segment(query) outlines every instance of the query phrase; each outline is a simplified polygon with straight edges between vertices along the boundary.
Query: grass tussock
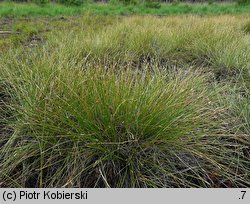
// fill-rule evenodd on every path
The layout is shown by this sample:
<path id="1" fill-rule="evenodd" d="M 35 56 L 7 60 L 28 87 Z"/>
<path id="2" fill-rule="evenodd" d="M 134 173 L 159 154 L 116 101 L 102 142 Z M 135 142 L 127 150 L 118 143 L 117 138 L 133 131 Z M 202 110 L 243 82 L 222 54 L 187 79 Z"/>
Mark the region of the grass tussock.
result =
<path id="1" fill-rule="evenodd" d="M 165 18 L 149 17 L 140 18 L 136 17 L 125 18 L 122 22 L 118 19 L 103 29 L 98 30 L 94 29 L 74 30 L 66 36 L 64 34 L 54 40 L 55 46 L 62 42 L 59 49 L 62 49 L 69 58 L 73 56 L 81 59 L 85 59 L 89 62 L 109 63 L 116 62 L 123 64 L 129 62 L 139 64 L 144 61 L 157 61 L 164 65 L 167 61 L 178 65 L 187 64 L 205 67 L 205 66 L 213 68 L 215 73 L 234 73 L 244 69 L 244 73 L 249 70 L 250 46 L 249 37 L 241 32 L 241 25 L 247 22 L 248 18 L 242 19 L 224 16 L 219 18 L 204 18 L 190 16 L 186 18 L 178 17 Z M 83 27 L 86 27 L 84 22 Z M 70 45 L 73 45 L 70 50 Z"/>
<path id="2" fill-rule="evenodd" d="M 1 55 L 0 92 L 1 99 L 0 108 L 0 127 L 2 133 L 0 143 L 0 186 L 9 187 L 250 187 L 249 148 L 249 67 L 250 45 L 249 36 L 242 32 L 242 27 L 249 18 L 222 16 L 218 18 L 180 17 L 163 18 L 151 17 L 106 17 L 100 24 L 100 16 L 84 16 L 77 20 L 73 18 L 61 23 L 52 21 L 50 25 L 56 25 L 55 30 L 46 34 L 46 40 L 36 46 L 31 46 L 25 41 Z M 20 32 L 28 32 L 21 26 L 16 26 Z"/>
<path id="3" fill-rule="evenodd" d="M 160 72 L 151 73 L 146 70 L 142 72 L 129 69 L 125 71 L 119 71 L 100 69 L 75 70 L 75 68 L 67 67 L 56 70 L 44 65 L 38 69 L 40 77 L 31 73 L 35 68 L 19 70 L 20 78 L 13 76 L 12 89 L 16 91 L 9 93 L 12 99 L 12 110 L 16 119 L 10 127 L 15 129 L 15 133 L 10 137 L 1 152 L 2 162 L 1 180 L 11 182 L 11 185 L 32 186 L 52 186 L 122 187 L 156 187 L 211 186 L 216 185 L 209 180 L 212 174 L 210 169 L 213 165 L 219 172 L 221 168 L 219 150 L 225 148 L 232 161 L 237 162 L 231 150 L 221 146 L 219 140 L 226 134 L 226 130 L 217 130 L 220 116 L 222 110 L 215 108 L 209 98 L 212 94 L 207 90 L 204 78 L 196 73 L 178 73 L 171 75 Z M 234 186 L 244 178 L 232 181 L 227 178 L 235 174 L 229 169 L 224 175 L 226 182 L 232 182 Z M 204 144 L 213 149 L 214 154 L 210 156 L 207 149 L 203 150 L 198 144 Z M 181 172 L 182 169 L 196 174 L 191 176 Z M 225 139 L 229 140 L 230 136 L 225 135 Z"/>

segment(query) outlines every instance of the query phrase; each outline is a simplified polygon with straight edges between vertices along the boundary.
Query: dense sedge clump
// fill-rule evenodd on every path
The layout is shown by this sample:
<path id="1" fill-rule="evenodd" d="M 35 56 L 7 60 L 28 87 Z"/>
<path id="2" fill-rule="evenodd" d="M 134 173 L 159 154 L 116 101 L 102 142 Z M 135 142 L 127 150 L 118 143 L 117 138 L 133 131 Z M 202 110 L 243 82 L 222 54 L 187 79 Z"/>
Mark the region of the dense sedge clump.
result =
<path id="1" fill-rule="evenodd" d="M 240 30 L 247 19 L 240 19 L 240 26 L 237 19 L 223 16 L 214 18 L 180 17 L 158 18 L 154 17 L 106 18 L 100 24 L 100 17 L 86 16 L 73 27 L 74 20 L 57 30 L 48 34 L 46 40 L 32 46 L 27 42 L 25 51 L 16 47 L 1 55 L 0 74 L 0 186 L 11 187 L 226 187 L 250 187 L 249 148 L 249 53 L 249 36 Z M 73 28 L 69 33 L 68 25 Z"/>
<path id="2" fill-rule="evenodd" d="M 53 60 L 40 60 L 49 57 L 45 54 L 31 56 L 31 61 L 25 60 L 21 63 L 6 63 L 5 77 L 11 85 L 6 91 L 12 100 L 8 106 L 12 113 L 12 119 L 8 121 L 8 126 L 14 132 L 8 136 L 0 151 L 1 158 L 0 177 L 3 185 L 13 186 L 48 187 L 157 187 L 216 186 L 216 180 L 222 177 L 226 180 L 234 175 L 234 170 L 221 168 L 227 166 L 223 162 L 236 159 L 229 148 L 225 153 L 225 157 L 221 159 L 219 151 L 228 147 L 219 144 L 220 140 L 217 132 L 223 133 L 227 130 L 219 130 L 218 120 L 221 110 L 214 107 L 211 98 L 211 92 L 206 87 L 206 80 L 197 72 L 193 72 L 189 70 L 169 73 L 162 68 L 147 69 L 146 64 L 143 70 L 127 67 L 122 68 L 112 67 L 78 67 L 77 62 L 72 66 L 53 62 Z M 244 176 L 231 181 L 232 185 L 237 186 Z M 215 178 L 210 178 L 215 168 L 220 174 Z"/>

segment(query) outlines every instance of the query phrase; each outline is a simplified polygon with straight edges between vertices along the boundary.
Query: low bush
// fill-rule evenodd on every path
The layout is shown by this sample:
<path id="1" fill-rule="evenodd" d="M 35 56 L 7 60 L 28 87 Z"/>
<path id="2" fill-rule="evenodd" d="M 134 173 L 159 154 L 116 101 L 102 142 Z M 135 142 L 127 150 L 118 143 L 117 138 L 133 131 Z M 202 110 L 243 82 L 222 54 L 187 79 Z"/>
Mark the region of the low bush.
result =
<path id="1" fill-rule="evenodd" d="M 59 4 L 60 3 L 68 5 L 80 6 L 81 5 L 86 1 L 84 0 L 59 0 Z"/>
<path id="2" fill-rule="evenodd" d="M 240 5 L 246 5 L 250 4 L 250 0 L 234 0 Z"/>

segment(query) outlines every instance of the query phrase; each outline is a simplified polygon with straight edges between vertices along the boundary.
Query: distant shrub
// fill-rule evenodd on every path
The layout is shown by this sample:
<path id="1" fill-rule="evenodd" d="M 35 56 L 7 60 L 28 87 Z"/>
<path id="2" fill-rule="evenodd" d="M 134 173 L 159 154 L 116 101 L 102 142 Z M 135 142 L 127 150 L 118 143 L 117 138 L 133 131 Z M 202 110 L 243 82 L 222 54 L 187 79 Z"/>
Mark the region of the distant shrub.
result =
<path id="1" fill-rule="evenodd" d="M 210 5 L 214 3 L 216 1 L 214 0 L 208 0 L 208 4 Z"/>
<path id="2" fill-rule="evenodd" d="M 70 5 L 80 6 L 81 5 L 84 3 L 84 0 L 59 0 L 58 2 L 63 4 Z"/>
<path id="3" fill-rule="evenodd" d="M 246 5 L 250 4 L 250 0 L 234 0 L 240 5 Z"/>
<path id="4" fill-rule="evenodd" d="M 140 2 L 137 0 L 119 0 L 122 4 L 127 5 L 133 4 L 134 5 L 138 4 Z"/>
<path id="5" fill-rule="evenodd" d="M 51 1 L 49 0 L 33 0 L 31 1 L 37 4 L 43 5 L 49 3 Z"/>
<path id="6" fill-rule="evenodd" d="M 160 0 L 109 0 L 108 2 L 112 4 L 116 4 L 131 5 L 135 5 L 142 4 L 149 8 L 159 8 L 161 7 Z"/>
<path id="7" fill-rule="evenodd" d="M 161 6 L 160 2 L 155 0 L 148 0 L 145 2 L 145 6 L 149 8 L 154 8 L 159 9 Z"/>
<path id="8" fill-rule="evenodd" d="M 121 2 L 118 0 L 110 0 L 109 3 L 112 4 L 119 4 Z"/>
<path id="9" fill-rule="evenodd" d="M 178 5 L 180 2 L 180 0 L 173 0 L 172 3 L 172 5 Z"/>

